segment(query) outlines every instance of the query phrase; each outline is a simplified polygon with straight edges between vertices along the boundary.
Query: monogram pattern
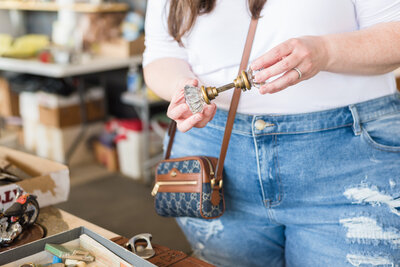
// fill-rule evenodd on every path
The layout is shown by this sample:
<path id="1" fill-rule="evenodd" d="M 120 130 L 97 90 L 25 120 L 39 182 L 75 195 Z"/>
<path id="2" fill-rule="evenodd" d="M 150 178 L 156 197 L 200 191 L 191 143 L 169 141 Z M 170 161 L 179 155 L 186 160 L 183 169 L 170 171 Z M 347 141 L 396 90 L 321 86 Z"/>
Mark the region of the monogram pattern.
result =
<path id="1" fill-rule="evenodd" d="M 180 193 L 158 192 L 155 198 L 155 209 L 158 215 L 169 217 L 186 217 L 209 218 L 220 216 L 223 212 L 224 206 L 222 190 L 219 191 L 221 200 L 217 206 L 212 205 L 211 200 L 211 194 L 212 192 L 210 183 L 203 183 L 201 193 Z M 201 166 L 199 160 L 185 160 L 187 161 L 163 162 L 157 166 L 157 174 L 168 174 L 172 168 L 176 168 L 182 173 L 201 173 Z"/>
<path id="2" fill-rule="evenodd" d="M 155 209 L 158 214 L 165 217 L 189 217 L 208 218 L 217 217 L 222 214 L 224 207 L 222 201 L 216 206 L 212 205 L 211 200 L 211 187 L 209 183 L 203 183 L 203 190 L 202 194 L 198 193 L 178 193 L 160 192 L 156 195 L 155 202 Z M 200 195 L 202 195 L 202 204 L 200 208 Z M 222 193 L 220 190 L 220 196 L 222 200 Z"/>
<path id="3" fill-rule="evenodd" d="M 179 170 L 179 172 L 184 173 L 200 173 L 201 167 L 200 162 L 197 160 L 187 160 L 185 161 L 167 162 L 163 162 L 159 164 L 157 170 L 157 174 L 167 174 L 169 173 L 171 169 L 175 168 Z"/>

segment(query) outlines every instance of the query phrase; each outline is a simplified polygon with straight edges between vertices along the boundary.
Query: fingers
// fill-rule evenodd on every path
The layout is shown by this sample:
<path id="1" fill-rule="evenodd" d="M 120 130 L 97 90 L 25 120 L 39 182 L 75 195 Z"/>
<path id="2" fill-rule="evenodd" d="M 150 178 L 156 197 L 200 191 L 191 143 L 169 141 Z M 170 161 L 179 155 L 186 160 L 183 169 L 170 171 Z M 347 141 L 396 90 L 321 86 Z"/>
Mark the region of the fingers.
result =
<path id="1" fill-rule="evenodd" d="M 178 130 L 182 132 L 185 132 L 189 130 L 194 127 L 199 128 L 205 127 L 209 121 L 211 121 L 215 114 L 217 110 L 216 105 L 214 104 L 210 104 L 212 105 L 209 105 L 204 108 L 203 113 L 198 113 L 194 115 L 190 116 L 185 119 L 180 119 L 176 120 Z"/>
<path id="2" fill-rule="evenodd" d="M 305 37 L 293 38 L 277 46 L 256 60 L 251 65 L 252 70 L 261 70 L 256 73 L 255 80 L 258 83 L 263 84 L 259 90 L 261 94 L 274 93 L 282 90 L 301 81 L 303 81 L 312 77 L 322 70 L 327 63 L 327 56 L 324 49 L 324 44 L 319 37 L 309 36 L 303 36 Z M 270 82 L 266 83 L 264 82 L 273 77 L 278 77 Z M 294 68 L 298 68 L 302 74 L 300 75 Z"/>
<path id="3" fill-rule="evenodd" d="M 185 132 L 191 129 L 192 128 L 203 119 L 204 115 L 200 113 L 197 113 L 184 120 L 176 120 L 178 130 L 182 132 Z"/>
<path id="4" fill-rule="evenodd" d="M 183 81 L 183 85 L 180 87 L 184 87 L 185 85 L 198 86 L 198 80 L 193 78 L 187 78 L 189 79 L 184 79 Z"/>
<path id="5" fill-rule="evenodd" d="M 184 90 L 183 88 L 181 89 L 176 92 L 175 93 L 172 97 L 171 102 L 170 100 L 170 105 L 173 105 L 174 107 L 178 104 L 182 102 L 183 99 L 184 101 Z"/>
<path id="6" fill-rule="evenodd" d="M 297 66 L 300 62 L 300 59 L 294 54 L 292 54 L 288 56 L 279 61 L 273 65 L 260 71 L 255 75 L 255 79 L 257 83 L 263 83 L 270 78 L 275 76 L 286 72 L 292 69 Z"/>
<path id="7" fill-rule="evenodd" d="M 251 69 L 256 70 L 263 69 L 261 68 L 266 68 L 276 63 L 291 53 L 293 49 L 291 45 L 290 46 L 288 42 L 285 42 L 281 44 L 272 49 L 254 61 L 253 61 L 251 65 Z"/>
<path id="8" fill-rule="evenodd" d="M 206 126 L 208 122 L 212 120 L 217 110 L 216 106 L 213 102 L 212 104 L 205 106 L 204 110 L 203 111 L 203 115 L 204 115 L 202 120 L 197 123 L 194 126 L 198 128 L 201 128 Z"/>
<path id="9" fill-rule="evenodd" d="M 213 104 L 205 106 L 203 112 L 193 115 L 185 101 L 184 94 L 184 85 L 188 85 L 197 86 L 199 82 L 195 79 L 186 79 L 182 84 L 182 86 L 173 96 L 167 111 L 167 116 L 177 122 L 177 127 L 179 131 L 184 132 L 189 130 L 194 127 L 203 127 L 212 119 L 215 114 L 217 105 Z"/>
<path id="10" fill-rule="evenodd" d="M 179 107 L 181 104 L 185 104 L 187 106 L 185 101 L 184 94 L 184 86 L 187 85 L 197 86 L 199 82 L 195 79 L 185 79 L 182 83 L 182 84 L 172 97 L 170 104 L 167 111 L 167 116 L 175 120 L 177 119 L 179 114 L 184 112 L 183 111 L 184 107 Z M 176 111 L 175 109 L 178 107 Z"/>
<path id="11" fill-rule="evenodd" d="M 198 80 L 193 78 L 184 78 L 186 79 L 181 79 L 177 84 L 176 88 L 176 93 L 174 94 L 175 96 L 177 92 L 183 92 L 185 86 L 188 85 L 194 86 L 197 87 L 198 85 Z"/>
<path id="12" fill-rule="evenodd" d="M 259 92 L 262 94 L 273 93 L 275 93 L 287 88 L 288 87 L 296 84 L 301 81 L 305 79 L 307 77 L 301 77 L 303 78 L 299 79 L 299 74 L 296 70 L 292 69 L 288 71 L 285 74 L 273 81 L 264 85 L 259 88 Z M 301 69 L 301 65 L 298 67 L 300 71 Z"/>
<path id="13" fill-rule="evenodd" d="M 199 113 L 192 115 L 189 110 L 185 115 L 186 116 L 181 116 L 175 119 L 174 119 L 177 123 L 177 127 L 179 131 L 184 132 L 185 132 L 189 130 L 194 127 L 201 128 L 206 126 L 209 121 L 211 121 L 215 114 L 217 110 L 215 103 L 210 105 L 206 106 L 203 111 L 203 113 Z M 176 108 L 180 110 L 180 107 Z"/>
<path id="14" fill-rule="evenodd" d="M 167 111 L 167 116 L 173 120 L 183 119 L 182 118 L 185 113 L 191 112 L 187 104 L 186 103 L 182 103 L 174 106 L 173 107 L 170 105 Z"/>

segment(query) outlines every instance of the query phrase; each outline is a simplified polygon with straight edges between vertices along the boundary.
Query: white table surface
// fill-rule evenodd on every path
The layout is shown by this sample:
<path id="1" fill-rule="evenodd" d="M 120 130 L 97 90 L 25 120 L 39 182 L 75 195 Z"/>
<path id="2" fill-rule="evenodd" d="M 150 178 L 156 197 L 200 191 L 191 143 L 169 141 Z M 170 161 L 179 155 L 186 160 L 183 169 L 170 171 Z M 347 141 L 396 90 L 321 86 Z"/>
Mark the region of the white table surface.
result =
<path id="1" fill-rule="evenodd" d="M 129 66 L 141 63 L 142 59 L 141 55 L 138 55 L 128 58 L 97 57 L 75 64 L 66 64 L 44 63 L 31 59 L 17 59 L 0 57 L 0 70 L 38 75 L 55 78 L 59 78 L 82 75 L 112 70 L 129 67 Z"/>

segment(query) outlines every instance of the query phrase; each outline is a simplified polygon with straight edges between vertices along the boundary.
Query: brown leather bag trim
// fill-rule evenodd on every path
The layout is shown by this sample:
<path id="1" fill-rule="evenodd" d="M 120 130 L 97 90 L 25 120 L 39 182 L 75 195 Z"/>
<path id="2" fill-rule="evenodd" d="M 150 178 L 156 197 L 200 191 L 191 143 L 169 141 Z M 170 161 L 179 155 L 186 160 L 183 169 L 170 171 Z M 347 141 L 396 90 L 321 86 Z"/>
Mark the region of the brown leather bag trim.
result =
<path id="1" fill-rule="evenodd" d="M 161 185 L 158 190 L 158 192 L 168 192 L 172 193 L 176 192 L 183 193 L 196 193 L 201 192 L 202 188 L 202 184 L 200 183 L 195 184 L 197 185 Z M 196 180 L 191 180 L 194 181 L 198 181 Z"/>
<path id="2" fill-rule="evenodd" d="M 201 216 L 205 219 L 214 219 L 219 217 L 222 216 L 225 211 L 225 201 L 223 191 L 223 187 L 222 189 L 222 197 L 220 201 L 222 201 L 223 205 L 223 209 L 219 216 L 211 217 L 206 217 L 203 213 L 201 208 L 200 208 L 200 212 Z M 218 161 L 218 158 L 212 157 L 207 157 L 210 161 L 213 167 L 214 174 L 215 176 L 215 167 Z M 201 196 L 200 198 L 200 207 L 204 207 L 203 206 L 203 200 Z M 209 168 L 209 166 L 207 162 L 203 165 L 207 166 L 207 168 Z M 210 174 L 210 170 L 208 169 L 208 174 Z M 202 160 L 206 161 L 205 159 Z M 210 179 L 210 177 L 207 178 Z M 213 200 L 210 201 L 213 202 Z M 202 191 L 201 192 L 202 194 Z"/>
<path id="3" fill-rule="evenodd" d="M 225 202 L 223 188 L 222 189 L 222 196 L 223 196 L 221 200 L 223 204 L 223 209 L 221 213 L 220 214 L 220 215 L 213 217 L 208 217 L 204 216 L 203 211 L 202 213 L 202 209 L 200 209 L 200 213 L 203 218 L 206 219 L 213 219 L 221 217 L 224 214 L 225 210 Z M 202 207 L 202 198 L 200 198 L 200 207 Z"/>
<path id="4" fill-rule="evenodd" d="M 200 173 L 179 173 L 177 172 L 175 177 L 171 176 L 171 174 L 159 174 L 157 178 L 157 182 L 166 181 L 197 181 L 200 183 L 202 183 L 202 178 Z"/>

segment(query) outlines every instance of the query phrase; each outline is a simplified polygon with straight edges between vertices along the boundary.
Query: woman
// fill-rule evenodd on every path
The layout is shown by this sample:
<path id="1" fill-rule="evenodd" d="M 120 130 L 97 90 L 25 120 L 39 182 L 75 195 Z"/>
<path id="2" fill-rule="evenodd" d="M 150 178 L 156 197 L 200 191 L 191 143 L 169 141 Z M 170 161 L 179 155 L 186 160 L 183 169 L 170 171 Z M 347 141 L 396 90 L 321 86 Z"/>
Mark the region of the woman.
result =
<path id="1" fill-rule="evenodd" d="M 255 70 L 262 69 L 255 78 L 266 85 L 242 94 L 224 167 L 224 188 L 226 199 L 226 212 L 221 218 L 213 220 L 182 218 L 177 220 L 187 237 L 197 256 L 219 266 L 394 266 L 400 262 L 400 139 L 400 100 L 392 71 L 400 66 L 400 0 L 338 0 L 332 1 L 310 0 L 240 0 L 198 0 L 184 1 L 149 0 L 146 21 L 146 48 L 143 65 L 146 83 L 162 97 L 171 101 L 167 115 L 176 121 L 179 131 L 174 142 L 172 157 L 203 155 L 218 157 L 232 92 L 224 92 L 200 114 L 192 115 L 183 99 L 183 88 L 185 84 L 219 86 L 232 81 L 237 74 L 250 19 L 260 17 L 250 58 L 250 67 Z"/>

